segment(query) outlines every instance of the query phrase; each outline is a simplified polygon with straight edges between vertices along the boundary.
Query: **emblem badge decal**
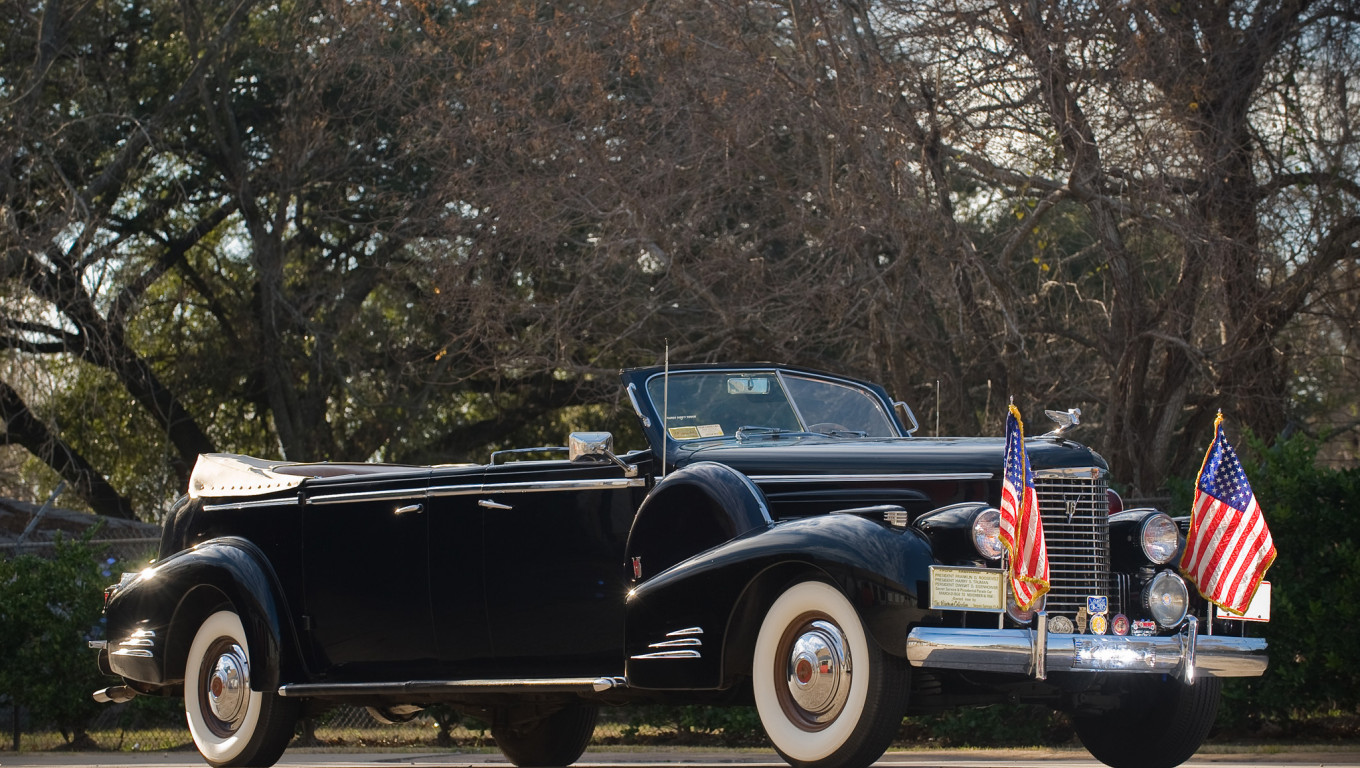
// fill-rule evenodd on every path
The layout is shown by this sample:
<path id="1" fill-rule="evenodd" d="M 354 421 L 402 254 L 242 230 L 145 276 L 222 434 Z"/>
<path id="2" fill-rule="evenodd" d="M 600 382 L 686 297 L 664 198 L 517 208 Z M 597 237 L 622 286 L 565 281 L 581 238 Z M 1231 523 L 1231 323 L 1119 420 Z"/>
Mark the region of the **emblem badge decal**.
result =
<path id="1" fill-rule="evenodd" d="M 1130 623 L 1127 617 L 1123 614 L 1116 614 L 1111 621 L 1111 629 L 1115 635 L 1123 636 L 1129 634 L 1130 627 Z"/>
<path id="2" fill-rule="evenodd" d="M 1065 616 L 1058 615 L 1049 617 L 1048 625 L 1050 633 L 1063 634 L 1072 634 L 1074 629 L 1072 620 Z"/>
<path id="3" fill-rule="evenodd" d="M 1081 634 L 1085 634 L 1087 630 L 1088 618 L 1088 607 L 1082 606 L 1078 611 L 1076 618 L 1076 624 L 1077 632 Z"/>
<path id="4" fill-rule="evenodd" d="M 637 579 L 641 578 L 642 569 L 641 566 L 641 556 L 634 556 L 632 559 L 632 564 L 633 578 Z"/>
<path id="5" fill-rule="evenodd" d="M 1103 596 L 1091 596 L 1087 598 L 1087 612 L 1093 615 L 1102 615 L 1108 613 L 1108 598 Z"/>
<path id="6" fill-rule="evenodd" d="M 1071 525 L 1077 510 L 1077 504 L 1075 501 L 1069 500 L 1065 502 L 1066 522 Z"/>
<path id="7" fill-rule="evenodd" d="M 1107 619 L 1104 613 L 1091 616 L 1090 623 L 1090 629 L 1092 634 L 1099 635 L 1104 635 L 1107 630 Z"/>
<path id="8" fill-rule="evenodd" d="M 1145 637 L 1155 635 L 1156 625 L 1155 621 L 1149 620 L 1135 620 L 1132 623 L 1131 635 L 1136 636 Z"/>

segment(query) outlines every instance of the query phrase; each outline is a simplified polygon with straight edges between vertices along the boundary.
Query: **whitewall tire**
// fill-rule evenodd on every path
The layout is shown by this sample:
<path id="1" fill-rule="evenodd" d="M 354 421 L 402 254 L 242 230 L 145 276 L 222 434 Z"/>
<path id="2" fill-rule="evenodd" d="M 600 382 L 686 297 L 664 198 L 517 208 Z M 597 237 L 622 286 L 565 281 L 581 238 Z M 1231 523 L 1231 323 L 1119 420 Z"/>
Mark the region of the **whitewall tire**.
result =
<path id="1" fill-rule="evenodd" d="M 186 663 L 184 692 L 186 719 L 195 744 L 206 761 L 212 766 L 269 766 L 278 760 L 291 738 L 296 721 L 296 703 L 281 699 L 276 693 L 255 691 L 250 688 L 250 651 L 240 617 L 229 609 L 211 614 L 199 627 L 190 646 Z"/>
<path id="2" fill-rule="evenodd" d="M 756 706 L 765 731 L 778 752 L 791 765 L 802 767 L 862 768 L 880 757 L 898 730 L 907 704 L 907 662 L 884 652 L 868 637 L 857 611 L 836 587 L 822 581 L 802 581 L 789 586 L 767 611 L 756 639 L 752 671 Z"/>

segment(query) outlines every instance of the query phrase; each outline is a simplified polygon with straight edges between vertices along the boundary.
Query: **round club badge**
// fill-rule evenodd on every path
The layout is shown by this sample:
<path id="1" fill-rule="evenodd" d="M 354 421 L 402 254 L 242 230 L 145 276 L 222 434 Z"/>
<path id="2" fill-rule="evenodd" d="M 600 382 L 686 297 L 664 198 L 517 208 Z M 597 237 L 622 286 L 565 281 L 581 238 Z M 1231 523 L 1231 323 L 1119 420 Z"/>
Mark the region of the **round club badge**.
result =
<path id="1" fill-rule="evenodd" d="M 1128 635 L 1130 628 L 1130 624 L 1129 620 L 1123 613 L 1114 615 L 1111 626 L 1112 632 L 1116 635 L 1123 636 Z"/>
<path id="2" fill-rule="evenodd" d="M 1075 628 L 1071 619 L 1065 616 L 1050 616 L 1048 624 L 1049 632 L 1059 634 L 1072 634 Z"/>
<path id="3" fill-rule="evenodd" d="M 1091 634 L 1102 635 L 1106 634 L 1107 628 L 1107 620 L 1105 614 L 1095 614 L 1090 617 L 1090 630 Z"/>

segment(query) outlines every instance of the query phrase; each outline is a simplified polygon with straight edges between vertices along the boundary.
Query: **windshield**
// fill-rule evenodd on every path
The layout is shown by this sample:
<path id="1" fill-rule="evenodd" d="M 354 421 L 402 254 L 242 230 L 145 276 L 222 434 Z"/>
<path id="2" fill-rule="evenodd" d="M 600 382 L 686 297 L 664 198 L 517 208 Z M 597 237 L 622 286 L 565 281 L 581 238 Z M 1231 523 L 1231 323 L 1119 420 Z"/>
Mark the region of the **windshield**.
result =
<path id="1" fill-rule="evenodd" d="M 891 437 L 897 434 L 891 420 L 876 397 L 865 389 L 844 383 L 782 372 L 767 371 L 749 372 L 714 371 L 677 373 L 668 377 L 654 376 L 647 383 L 648 394 L 658 413 L 665 413 L 667 433 L 672 439 L 681 440 L 735 436 L 738 431 L 771 433 L 786 432 L 814 432 L 837 436 Z"/>

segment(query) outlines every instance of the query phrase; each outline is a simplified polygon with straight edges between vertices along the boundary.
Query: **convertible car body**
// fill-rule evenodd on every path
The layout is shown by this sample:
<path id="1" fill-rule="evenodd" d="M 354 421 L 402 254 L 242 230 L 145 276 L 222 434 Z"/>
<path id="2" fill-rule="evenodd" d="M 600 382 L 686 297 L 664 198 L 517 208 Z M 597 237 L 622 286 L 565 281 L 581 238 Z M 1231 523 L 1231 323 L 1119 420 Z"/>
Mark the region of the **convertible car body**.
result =
<path id="1" fill-rule="evenodd" d="M 1247 623 L 1215 614 L 1175 571 L 1185 523 L 1153 509 L 1123 510 L 1107 489 L 1105 460 L 1057 431 L 1027 440 L 1051 560 L 1052 590 L 1036 610 L 1022 611 L 1008 595 L 997 528 L 1004 445 L 1001 438 L 914 438 L 915 418 L 878 386 L 820 372 L 768 365 L 693 365 L 623 371 L 622 381 L 651 447 L 616 455 L 609 433 L 574 433 L 559 457 L 503 451 L 485 465 L 410 466 L 273 462 L 232 455 L 201 456 L 187 492 L 167 516 L 157 561 L 106 590 L 107 643 L 101 644 L 100 665 L 124 681 L 94 695 L 118 702 L 139 694 L 182 696 L 196 745 L 213 766 L 271 765 L 285 749 L 300 713 L 340 704 L 362 705 L 381 719 L 406 719 L 432 703 L 451 706 L 488 722 L 498 746 L 517 765 L 567 765 L 583 753 L 600 706 L 644 702 L 754 704 L 774 747 L 793 766 L 865 766 L 880 757 L 906 714 L 1007 700 L 1038 701 L 1070 713 L 1079 736 L 1097 758 L 1115 767 L 1171 768 L 1194 753 L 1215 717 L 1221 677 L 1263 674 L 1265 642 L 1245 636 Z"/>

